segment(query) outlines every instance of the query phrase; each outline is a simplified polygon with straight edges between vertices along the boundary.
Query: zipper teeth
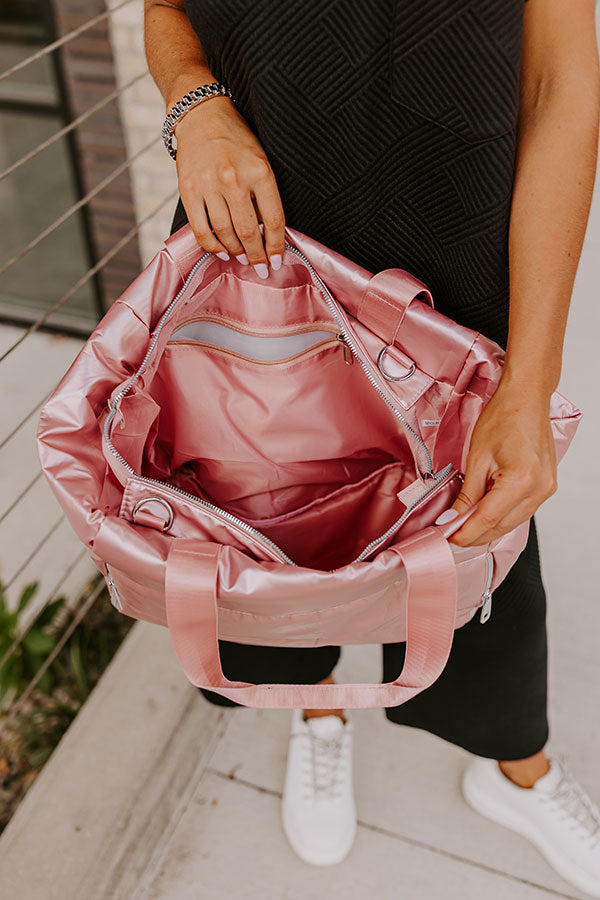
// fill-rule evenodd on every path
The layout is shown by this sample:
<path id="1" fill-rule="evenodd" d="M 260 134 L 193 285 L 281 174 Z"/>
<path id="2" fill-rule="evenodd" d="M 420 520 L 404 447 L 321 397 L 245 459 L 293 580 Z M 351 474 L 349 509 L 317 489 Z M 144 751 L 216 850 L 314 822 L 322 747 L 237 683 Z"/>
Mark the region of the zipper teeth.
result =
<path id="1" fill-rule="evenodd" d="M 153 340 L 150 345 L 142 362 L 138 369 L 125 384 L 115 397 L 113 403 L 109 416 L 111 420 L 116 412 L 116 407 L 124 395 L 128 392 L 145 369 L 148 360 L 152 354 L 167 318 L 178 301 L 186 290 L 192 278 L 200 268 L 213 254 L 207 251 L 194 265 L 184 282 L 183 286 L 168 306 L 160 320 Z M 112 450 L 112 444 L 105 429 L 106 434 Z"/>
<path id="2" fill-rule="evenodd" d="M 155 335 L 140 366 L 114 398 L 104 424 L 104 436 L 110 450 L 128 472 L 138 480 L 148 484 L 157 485 L 185 497 L 235 525 L 248 534 L 267 544 L 285 562 L 293 566 L 297 566 L 275 542 L 242 520 L 225 510 L 171 484 L 140 475 L 133 468 L 121 455 L 111 441 L 109 427 L 118 409 L 118 405 L 143 372 L 153 352 L 161 332 L 173 309 L 187 289 L 193 277 L 198 271 L 213 255 L 209 250 L 192 267 L 180 290 L 164 312 L 156 329 Z M 434 474 L 431 457 L 426 446 L 402 415 L 394 406 L 379 386 L 350 338 L 343 322 L 338 316 L 334 301 L 328 289 L 303 253 L 286 242 L 284 247 L 301 258 L 307 267 L 314 282 L 323 295 L 345 341 L 358 361 L 373 387 L 415 440 L 424 449 L 428 463 L 428 474 L 434 478 L 435 483 L 406 509 L 401 518 L 380 537 L 371 542 L 353 562 L 359 562 L 400 525 L 416 505 L 431 492 L 448 473 L 451 463 L 439 472 Z"/>
<path id="3" fill-rule="evenodd" d="M 360 364 L 372 385 L 424 452 L 427 460 L 428 474 L 433 474 L 433 463 L 427 446 L 400 412 L 394 406 L 375 380 L 369 368 L 358 352 L 355 345 L 346 329 L 343 321 L 339 318 L 334 300 L 329 290 L 309 261 L 300 250 L 286 243 L 285 247 L 303 259 L 310 272 L 314 282 L 323 294 L 334 318 L 335 319 L 346 342 L 349 346 Z"/>
<path id="4" fill-rule="evenodd" d="M 182 287 L 163 314 L 156 329 L 155 336 L 139 368 L 114 398 L 112 405 L 104 424 L 104 435 L 110 450 L 131 475 L 146 483 L 160 486 L 177 493 L 189 499 L 234 524 L 249 534 L 268 544 L 282 560 L 292 565 L 297 565 L 273 541 L 234 515 L 175 486 L 158 480 L 139 475 L 133 468 L 121 455 L 114 446 L 110 437 L 109 426 L 117 411 L 119 402 L 131 388 L 144 370 L 157 342 L 163 327 L 169 315 L 188 287 L 193 277 L 204 263 L 214 255 L 208 251 L 193 266 Z"/>
<path id="5" fill-rule="evenodd" d="M 433 476 L 434 482 L 426 491 L 409 506 L 407 507 L 402 515 L 384 534 L 370 542 L 353 562 L 353 563 L 361 561 L 373 551 L 378 545 L 382 543 L 388 538 L 399 528 L 410 513 L 415 507 L 419 503 L 431 493 L 452 471 L 452 464 L 448 464 L 445 468 L 441 470 Z"/>
<path id="6" fill-rule="evenodd" d="M 165 482 L 139 475 L 110 443 L 110 449 L 125 467 L 138 481 L 159 486 L 176 493 L 219 515 L 219 516 L 236 525 L 247 533 L 257 538 L 262 542 L 268 544 L 280 557 L 285 562 L 292 565 L 296 565 L 275 542 L 247 523 L 227 511 L 196 496 L 174 485 Z M 105 423 L 105 436 L 106 434 L 106 421 Z"/>

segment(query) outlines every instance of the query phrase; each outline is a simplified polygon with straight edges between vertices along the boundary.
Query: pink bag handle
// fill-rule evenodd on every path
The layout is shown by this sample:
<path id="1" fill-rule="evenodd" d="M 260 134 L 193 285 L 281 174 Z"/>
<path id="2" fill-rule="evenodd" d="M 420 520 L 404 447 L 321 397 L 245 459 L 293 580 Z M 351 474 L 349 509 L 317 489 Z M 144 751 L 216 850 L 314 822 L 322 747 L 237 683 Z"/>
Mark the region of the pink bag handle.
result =
<path id="1" fill-rule="evenodd" d="M 416 299 L 421 299 L 433 308 L 433 298 L 425 284 L 409 273 L 399 268 L 393 268 L 379 271 L 371 277 L 364 291 L 358 306 L 357 318 L 390 346 L 394 344 L 403 320 L 410 305 Z"/>
<path id="2" fill-rule="evenodd" d="M 217 593 L 220 545 L 189 539 L 177 539 L 172 543 L 167 560 L 165 588 L 168 627 L 178 660 L 191 683 L 206 689 L 218 689 L 219 693 L 244 705 L 265 708 L 348 708 L 392 706 L 401 704 L 431 685 L 443 671 L 451 649 L 455 625 L 457 594 L 457 576 L 452 551 L 441 527 L 429 526 L 392 548 L 400 557 L 404 565 L 408 581 L 407 618 L 407 651 L 402 672 L 395 681 L 381 684 L 254 684 L 226 679 L 222 669 L 218 650 Z"/>

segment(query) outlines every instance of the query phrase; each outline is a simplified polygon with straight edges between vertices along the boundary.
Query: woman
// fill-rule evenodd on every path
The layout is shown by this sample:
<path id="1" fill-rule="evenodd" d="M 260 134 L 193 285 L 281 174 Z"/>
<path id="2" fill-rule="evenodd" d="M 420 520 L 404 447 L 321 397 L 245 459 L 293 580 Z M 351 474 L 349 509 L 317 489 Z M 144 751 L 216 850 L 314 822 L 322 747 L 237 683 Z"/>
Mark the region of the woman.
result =
<path id="1" fill-rule="evenodd" d="M 171 231 L 189 221 L 200 245 L 226 258 L 232 255 L 265 278 L 281 265 L 286 222 L 374 272 L 391 267 L 405 268 L 427 283 L 441 312 L 499 342 L 507 351 L 502 380 L 473 433 L 463 488 L 453 507 L 458 514 L 484 497 L 477 511 L 452 539 L 459 545 L 484 544 L 530 519 L 529 543 L 494 597 L 494 614 L 484 628 L 476 618 L 457 631 L 448 666 L 436 683 L 409 702 L 384 711 L 391 722 L 427 729 L 476 755 L 464 775 L 464 796 L 480 811 L 531 838 L 566 879 L 600 897 L 600 815 L 558 759 L 547 757 L 545 594 L 540 574 L 534 512 L 556 489 L 556 463 L 548 413 L 549 399 L 558 382 L 567 312 L 588 215 L 596 165 L 599 91 L 593 0 L 502 0 L 306 1 L 296 4 L 217 0 L 146 0 L 146 51 L 151 72 L 169 109 L 189 90 L 214 81 L 228 85 L 237 104 L 226 96 L 214 96 L 187 112 L 175 128 L 180 196 Z M 294 710 L 283 803 L 284 830 L 297 853 L 310 863 L 329 864 L 341 860 L 351 848 L 356 824 L 351 771 L 352 724 L 343 710 Z M 330 683 L 341 648 L 282 648 L 246 646 L 222 641 L 219 646 L 226 677 L 255 682 Z M 404 643 L 383 645 L 383 680 L 391 680 L 402 667 Z M 233 704 L 215 693 L 201 691 L 212 703 Z"/>

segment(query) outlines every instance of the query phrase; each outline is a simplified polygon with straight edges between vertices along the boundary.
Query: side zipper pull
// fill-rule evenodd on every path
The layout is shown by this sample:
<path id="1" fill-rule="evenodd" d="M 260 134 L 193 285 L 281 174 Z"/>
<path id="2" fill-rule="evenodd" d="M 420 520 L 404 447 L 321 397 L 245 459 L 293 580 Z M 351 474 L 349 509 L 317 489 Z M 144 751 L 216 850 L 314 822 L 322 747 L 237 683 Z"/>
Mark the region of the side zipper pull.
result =
<path id="1" fill-rule="evenodd" d="M 353 357 L 352 352 L 344 336 L 344 335 L 337 333 L 336 338 L 343 344 L 344 360 L 347 365 L 353 365 Z"/>
<path id="2" fill-rule="evenodd" d="M 492 594 L 488 591 L 483 595 L 482 600 L 484 601 L 481 610 L 479 623 L 483 624 L 488 621 L 491 615 L 492 601 Z"/>
<path id="3" fill-rule="evenodd" d="M 488 551 L 487 556 L 487 560 L 488 572 L 484 592 L 481 598 L 482 604 L 479 622 L 482 624 L 486 623 L 491 616 L 492 604 L 492 599 L 491 584 L 493 579 L 494 565 L 494 559 L 491 551 Z"/>
<path id="4" fill-rule="evenodd" d="M 121 602 L 109 568 L 107 564 L 106 565 L 108 576 L 108 582 L 109 586 L 110 598 L 112 603 L 119 611 L 123 612 L 123 607 Z"/>

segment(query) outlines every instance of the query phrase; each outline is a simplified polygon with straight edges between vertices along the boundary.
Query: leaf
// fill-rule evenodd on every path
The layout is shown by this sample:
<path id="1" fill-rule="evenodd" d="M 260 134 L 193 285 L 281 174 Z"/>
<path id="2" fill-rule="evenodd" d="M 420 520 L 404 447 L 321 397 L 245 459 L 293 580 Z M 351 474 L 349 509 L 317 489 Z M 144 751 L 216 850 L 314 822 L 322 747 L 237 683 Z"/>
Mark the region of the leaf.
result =
<path id="1" fill-rule="evenodd" d="M 35 581 L 26 586 L 23 591 L 19 600 L 17 611 L 18 613 L 22 612 L 29 603 L 31 599 L 37 590 L 39 585 L 39 581 Z"/>
<path id="2" fill-rule="evenodd" d="M 73 641 L 70 646 L 69 651 L 70 666 L 76 681 L 81 699 L 85 700 L 89 693 L 89 688 L 87 676 L 82 658 L 80 641 Z"/>
<path id="3" fill-rule="evenodd" d="M 23 644 L 28 653 L 36 655 L 46 655 L 52 650 L 55 644 L 54 638 L 42 631 L 36 628 L 32 628 L 27 633 L 23 640 Z"/>
<path id="4" fill-rule="evenodd" d="M 0 629 L 3 635 L 10 636 L 10 637 L 14 636 L 16 627 L 18 622 L 18 612 L 13 612 L 9 613 L 5 612 L 0 614 Z"/>
<path id="5" fill-rule="evenodd" d="M 43 608 L 36 620 L 36 626 L 40 626 L 40 627 L 48 625 L 52 622 L 56 615 L 64 605 L 65 601 L 65 597 L 60 597 Z"/>
<path id="6" fill-rule="evenodd" d="M 53 685 L 53 679 L 51 673 L 47 670 L 40 678 L 36 685 L 37 689 L 45 693 L 51 692 Z"/>

